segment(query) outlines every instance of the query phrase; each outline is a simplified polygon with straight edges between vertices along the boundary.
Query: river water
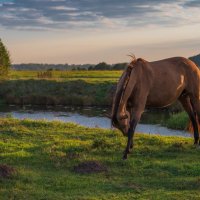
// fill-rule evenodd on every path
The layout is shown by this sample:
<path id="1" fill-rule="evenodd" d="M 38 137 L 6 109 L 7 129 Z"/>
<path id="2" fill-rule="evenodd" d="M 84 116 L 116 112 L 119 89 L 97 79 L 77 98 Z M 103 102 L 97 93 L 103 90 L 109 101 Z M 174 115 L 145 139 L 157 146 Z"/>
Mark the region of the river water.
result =
<path id="1" fill-rule="evenodd" d="M 91 127 L 96 127 L 110 129 L 111 125 L 110 118 L 106 117 L 110 112 L 109 108 L 95 107 L 43 107 L 38 107 L 25 106 L 27 107 L 5 106 L 0 108 L 0 117 L 13 117 L 19 119 L 28 119 L 39 120 L 44 119 L 42 120 L 52 121 L 73 122 L 84 126 Z M 168 136 L 172 136 L 191 137 L 191 134 L 185 131 L 174 130 L 163 127 L 158 124 L 163 120 L 166 120 L 171 115 L 165 111 L 155 111 L 153 112 L 144 112 L 142 116 L 141 122 L 136 126 L 136 132 L 139 132 L 149 134 L 163 135 Z"/>

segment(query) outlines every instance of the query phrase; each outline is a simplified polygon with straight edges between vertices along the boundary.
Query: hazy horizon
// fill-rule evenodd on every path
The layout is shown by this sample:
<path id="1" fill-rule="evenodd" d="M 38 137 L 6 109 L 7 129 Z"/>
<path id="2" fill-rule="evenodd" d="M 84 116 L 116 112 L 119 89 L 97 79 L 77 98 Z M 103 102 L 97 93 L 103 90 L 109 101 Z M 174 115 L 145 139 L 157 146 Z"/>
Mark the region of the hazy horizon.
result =
<path id="1" fill-rule="evenodd" d="M 176 56 L 182 56 L 189 57 L 200 53 L 200 1 L 196 0 L 188 1 L 190 0 L 149 0 L 137 0 L 133 1 L 129 0 L 122 1 L 116 0 L 92 0 L 77 1 L 63 0 L 0 0 L 0 36 L 10 52 L 13 64 L 26 63 L 46 63 L 55 64 L 59 63 L 78 64 L 95 64 L 104 61 L 110 64 L 122 62 L 129 62 L 127 55 L 131 53 L 150 61 Z"/>

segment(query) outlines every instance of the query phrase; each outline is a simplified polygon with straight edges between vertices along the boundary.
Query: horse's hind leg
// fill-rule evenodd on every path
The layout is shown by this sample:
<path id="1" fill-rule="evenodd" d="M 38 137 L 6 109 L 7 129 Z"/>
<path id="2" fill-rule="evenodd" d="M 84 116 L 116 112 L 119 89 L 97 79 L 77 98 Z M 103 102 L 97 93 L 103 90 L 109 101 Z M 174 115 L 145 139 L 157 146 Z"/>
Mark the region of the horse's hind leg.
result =
<path id="1" fill-rule="evenodd" d="M 191 101 L 191 104 L 195 113 L 197 114 L 198 122 L 198 126 L 200 123 L 200 99 L 196 97 L 190 97 Z M 199 136 L 198 134 L 198 138 L 199 140 Z M 200 140 L 199 143 L 200 145 Z"/>
<path id="2" fill-rule="evenodd" d="M 192 123 L 194 134 L 194 144 L 198 144 L 199 137 L 198 126 L 196 119 L 197 119 L 196 116 L 196 114 L 191 103 L 190 98 L 191 97 L 187 96 L 183 95 L 185 96 L 181 96 L 180 95 L 179 100 L 181 103 L 184 109 L 187 113 Z"/>
<path id="3" fill-rule="evenodd" d="M 124 152 L 123 159 L 127 159 L 127 154 L 130 153 L 130 148 L 133 148 L 133 137 L 135 130 L 136 126 L 138 123 L 140 119 L 142 112 L 140 111 L 136 112 L 133 112 L 132 115 L 130 123 L 130 127 L 128 131 L 128 139 L 126 148 Z"/>

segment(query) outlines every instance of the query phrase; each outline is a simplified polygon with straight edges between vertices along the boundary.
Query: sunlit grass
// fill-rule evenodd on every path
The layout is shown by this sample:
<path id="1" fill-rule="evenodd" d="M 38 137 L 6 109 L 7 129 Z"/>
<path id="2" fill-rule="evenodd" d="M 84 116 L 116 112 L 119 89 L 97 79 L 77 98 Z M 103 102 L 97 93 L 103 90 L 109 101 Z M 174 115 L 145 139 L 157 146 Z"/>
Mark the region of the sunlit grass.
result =
<path id="1" fill-rule="evenodd" d="M 51 71 L 52 73 L 52 78 L 50 79 L 54 79 L 62 81 L 69 80 L 74 80 L 78 79 L 85 80 L 92 82 L 101 81 L 109 81 L 116 82 L 121 75 L 122 73 L 122 71 L 104 71 L 98 70 L 100 71 Z M 38 72 L 40 71 L 21 71 L 11 70 L 9 74 L 10 79 L 38 79 Z"/>
<path id="2" fill-rule="evenodd" d="M 119 131 L 94 128 L 88 128 L 69 123 L 39 121 L 25 120 L 20 121 L 15 119 L 0 119 L 0 164 L 6 164 L 13 167 L 17 170 L 17 174 L 9 179 L 0 179 L 0 199 L 4 200 L 13 199 L 27 199 L 31 200 L 40 199 L 46 199 L 50 200 L 59 199 L 82 199 L 169 199 L 199 199 L 200 195 L 200 182 L 199 151 L 192 144 L 192 139 L 175 137 L 164 137 L 136 134 L 134 151 L 125 162 L 121 159 L 126 140 Z M 88 174 L 77 174 L 72 169 L 80 163 L 91 160 L 100 162 L 108 168 L 107 172 Z"/>

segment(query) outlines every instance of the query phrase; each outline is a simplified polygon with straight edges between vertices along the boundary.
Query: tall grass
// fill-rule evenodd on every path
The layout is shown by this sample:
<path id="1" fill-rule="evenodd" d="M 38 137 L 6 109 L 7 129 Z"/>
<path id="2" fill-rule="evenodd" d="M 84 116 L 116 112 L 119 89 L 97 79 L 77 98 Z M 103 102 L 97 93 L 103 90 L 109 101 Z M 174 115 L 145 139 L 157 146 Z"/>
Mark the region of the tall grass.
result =
<path id="1" fill-rule="evenodd" d="M 174 129 L 186 130 L 189 124 L 189 118 L 186 112 L 179 112 L 181 113 L 172 114 L 168 120 L 162 122 L 164 123 L 161 125 L 163 125 L 169 128 Z"/>

